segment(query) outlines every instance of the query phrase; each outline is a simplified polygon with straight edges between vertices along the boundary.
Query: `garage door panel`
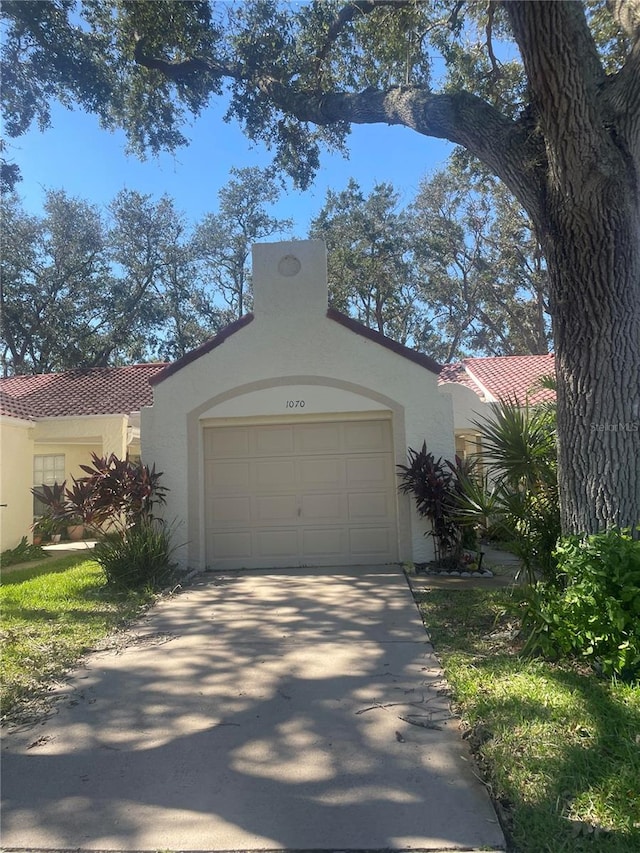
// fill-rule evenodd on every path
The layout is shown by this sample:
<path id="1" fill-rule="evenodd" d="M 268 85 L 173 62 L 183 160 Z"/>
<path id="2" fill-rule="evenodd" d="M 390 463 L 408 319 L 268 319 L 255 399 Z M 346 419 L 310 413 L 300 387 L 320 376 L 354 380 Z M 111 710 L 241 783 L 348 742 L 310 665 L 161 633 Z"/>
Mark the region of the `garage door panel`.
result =
<path id="1" fill-rule="evenodd" d="M 296 440 L 295 442 L 296 452 L 304 454 L 319 453 L 323 454 L 339 452 L 341 449 L 341 430 L 339 424 L 331 423 L 324 424 L 315 424 L 303 425 L 302 423 L 296 431 Z"/>
<path id="2" fill-rule="evenodd" d="M 230 428 L 207 427 L 204 431 L 205 465 L 205 499 L 207 564 L 213 568 L 225 568 L 355 564 L 364 562 L 385 563 L 397 560 L 396 490 L 391 423 L 382 419 L 368 422 L 350 421 L 252 425 Z"/>
<path id="3" fill-rule="evenodd" d="M 251 500 L 249 496 L 231 497 L 233 496 L 224 496 L 226 497 L 214 498 L 207 500 L 207 517 L 212 520 L 216 527 L 223 525 L 231 525 L 235 527 L 250 525 L 252 520 L 251 505 Z"/>
<path id="4" fill-rule="evenodd" d="M 288 488 L 290 489 L 294 487 L 296 479 L 295 462 L 291 459 L 283 459 L 271 460 L 261 459 L 254 461 L 252 465 L 252 484 L 259 489 L 268 489 L 270 492 L 276 489 Z"/>
<path id="5" fill-rule="evenodd" d="M 309 559 L 333 557 L 338 558 L 345 553 L 346 547 L 346 531 L 339 526 L 334 528 L 310 529 L 304 529 L 302 532 L 302 544 L 303 552 Z"/>
<path id="6" fill-rule="evenodd" d="M 365 558 L 372 558 L 389 553 L 392 545 L 391 538 L 392 534 L 395 535 L 391 528 L 378 526 L 363 528 L 354 527 L 349 530 L 349 540 L 350 550 L 352 554 Z"/>
<path id="7" fill-rule="evenodd" d="M 257 456 L 267 456 L 284 455 L 291 456 L 294 452 L 294 432 L 292 426 L 282 426 L 268 427 L 266 426 L 258 430 L 255 430 L 252 435 L 252 455 Z"/>
<path id="8" fill-rule="evenodd" d="M 365 487 L 369 488 L 374 487 L 379 487 L 389 483 L 389 460 L 382 455 L 373 455 L 371 456 L 358 456 L 347 459 L 346 466 L 346 471 L 347 481 L 349 488 L 358 487 Z"/>
<path id="9" fill-rule="evenodd" d="M 246 492 L 250 487 L 250 465 L 248 461 L 207 461 L 205 465 L 205 489 L 208 494 L 230 494 L 236 492 Z"/>
<path id="10" fill-rule="evenodd" d="M 300 499 L 301 511 L 301 517 L 303 521 L 307 522 L 315 520 L 319 522 L 336 521 L 344 519 L 346 506 L 346 499 L 344 495 L 338 492 L 324 493 L 302 495 Z"/>
<path id="11" fill-rule="evenodd" d="M 243 561 L 250 560 L 253 556 L 251 532 L 246 530 L 237 530 L 226 532 L 212 532 L 207 535 L 207 554 L 212 556 L 208 557 L 212 562 L 224 560 L 231 561 Z"/>
<path id="12" fill-rule="evenodd" d="M 391 432 L 389 421 L 356 421 L 344 423 L 344 446 L 346 451 L 359 453 L 371 451 L 387 452 L 390 446 Z"/>
<path id="13" fill-rule="evenodd" d="M 267 495 L 254 498 L 255 512 L 255 516 L 254 521 L 260 524 L 273 521 L 284 522 L 290 524 L 298 519 L 298 506 L 299 502 L 296 495 Z"/>
<path id="14" fill-rule="evenodd" d="M 255 536 L 257 547 L 257 553 L 260 557 L 273 558 L 286 558 L 297 557 L 299 554 L 299 532 L 297 528 L 281 529 L 276 528 L 269 530 L 258 530 Z"/>
<path id="15" fill-rule="evenodd" d="M 385 492 L 362 492 L 348 494 L 348 511 L 349 519 L 356 520 L 360 522 L 369 521 L 385 520 L 389 518 L 392 510 L 390 506 L 390 495 Z"/>
<path id="16" fill-rule="evenodd" d="M 313 457 L 298 459 L 298 481 L 302 489 L 308 490 L 332 488 L 343 488 L 346 483 L 345 462 L 342 457 Z"/>
<path id="17" fill-rule="evenodd" d="M 205 459 L 240 458 L 246 458 L 249 454 L 249 430 L 245 428 L 237 428 L 221 428 L 204 431 L 203 448 Z"/>

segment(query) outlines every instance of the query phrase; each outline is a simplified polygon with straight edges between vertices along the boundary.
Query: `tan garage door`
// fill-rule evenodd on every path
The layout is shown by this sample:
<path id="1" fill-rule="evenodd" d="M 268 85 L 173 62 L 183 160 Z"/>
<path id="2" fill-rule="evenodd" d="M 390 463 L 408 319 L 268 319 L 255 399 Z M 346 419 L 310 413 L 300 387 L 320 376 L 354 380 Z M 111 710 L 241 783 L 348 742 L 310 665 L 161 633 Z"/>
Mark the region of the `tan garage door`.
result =
<path id="1" fill-rule="evenodd" d="M 206 543 L 208 567 L 226 568 L 384 563 L 397 560 L 397 542 L 395 474 L 390 420 L 378 420 L 219 427 L 204 429 Z"/>

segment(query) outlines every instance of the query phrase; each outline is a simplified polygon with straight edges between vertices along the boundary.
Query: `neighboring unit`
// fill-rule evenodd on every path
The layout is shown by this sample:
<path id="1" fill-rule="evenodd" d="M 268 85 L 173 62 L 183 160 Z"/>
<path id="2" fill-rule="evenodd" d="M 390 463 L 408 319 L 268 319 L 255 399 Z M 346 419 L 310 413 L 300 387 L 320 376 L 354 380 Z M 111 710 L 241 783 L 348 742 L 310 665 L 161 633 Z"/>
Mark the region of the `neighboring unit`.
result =
<path id="1" fill-rule="evenodd" d="M 0 379 L 0 504 L 0 551 L 16 546 L 23 536 L 29 536 L 35 509 L 30 487 L 82 476 L 81 464 L 89 464 L 92 451 L 101 456 L 113 453 L 121 457 L 140 454 L 140 409 L 152 402 L 150 378 L 162 370 L 165 364 L 148 364 L 123 367 L 80 369 L 58 374 L 26 375 Z"/>
<path id="2" fill-rule="evenodd" d="M 513 401 L 523 408 L 555 400 L 555 391 L 540 386 L 542 378 L 555 376 L 554 354 L 535 355 L 465 358 L 462 362 L 443 366 L 439 378 L 441 390 L 451 395 L 453 407 L 456 453 L 461 456 L 477 453 L 481 449 L 478 430 L 474 422 L 490 415 L 490 404 L 504 399 Z"/>

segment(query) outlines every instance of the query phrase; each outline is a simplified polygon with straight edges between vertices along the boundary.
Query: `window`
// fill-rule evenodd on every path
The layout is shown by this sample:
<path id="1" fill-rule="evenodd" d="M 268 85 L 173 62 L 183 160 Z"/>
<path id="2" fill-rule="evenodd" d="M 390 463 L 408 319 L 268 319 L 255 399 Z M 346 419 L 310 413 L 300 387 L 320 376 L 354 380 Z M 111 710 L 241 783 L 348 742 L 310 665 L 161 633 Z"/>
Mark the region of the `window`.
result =
<path id="1" fill-rule="evenodd" d="M 44 484 L 52 486 L 55 483 L 62 483 L 65 478 L 65 457 L 63 453 L 58 455 L 34 455 L 34 463 L 33 486 L 38 487 Z M 34 497 L 34 501 L 33 512 L 35 517 L 41 516 L 44 511 L 44 505 Z"/>

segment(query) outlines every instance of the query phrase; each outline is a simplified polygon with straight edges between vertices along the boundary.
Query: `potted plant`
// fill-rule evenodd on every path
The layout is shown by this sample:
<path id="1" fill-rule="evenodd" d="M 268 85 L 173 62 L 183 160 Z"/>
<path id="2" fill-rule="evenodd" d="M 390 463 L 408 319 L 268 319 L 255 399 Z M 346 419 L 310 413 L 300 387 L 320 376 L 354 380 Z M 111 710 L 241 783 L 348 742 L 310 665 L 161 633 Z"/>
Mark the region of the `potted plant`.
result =
<path id="1" fill-rule="evenodd" d="M 44 541 L 60 541 L 60 529 L 59 524 L 50 513 L 46 513 L 37 519 L 32 526 L 33 534 L 33 544 L 40 544 Z"/>
<path id="2" fill-rule="evenodd" d="M 83 539 L 85 534 L 85 527 L 82 518 L 78 516 L 71 516 L 67 521 L 67 525 L 66 530 L 68 539 L 71 541 L 79 541 Z"/>
<path id="3" fill-rule="evenodd" d="M 33 545 L 37 546 L 42 544 L 45 539 L 45 532 L 41 523 L 41 519 L 37 519 L 32 526 L 32 537 Z"/>

